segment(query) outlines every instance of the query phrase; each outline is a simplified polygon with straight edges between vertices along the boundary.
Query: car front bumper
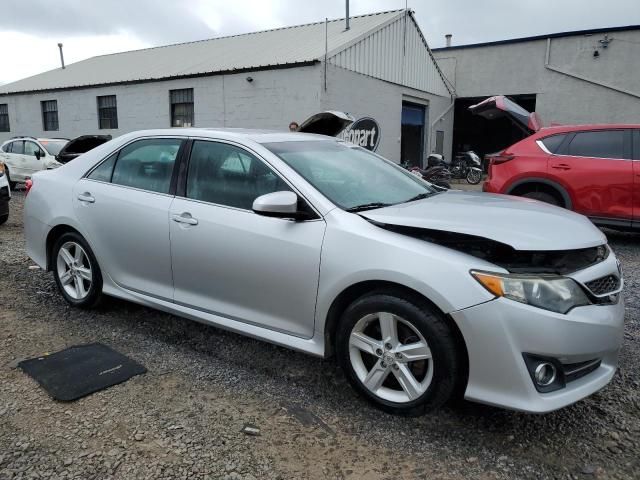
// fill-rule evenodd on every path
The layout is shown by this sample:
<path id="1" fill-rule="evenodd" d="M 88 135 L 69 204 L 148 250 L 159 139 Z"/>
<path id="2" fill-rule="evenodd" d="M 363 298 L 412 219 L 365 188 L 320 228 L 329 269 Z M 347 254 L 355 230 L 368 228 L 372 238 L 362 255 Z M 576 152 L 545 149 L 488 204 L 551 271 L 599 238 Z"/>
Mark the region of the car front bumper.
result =
<path id="1" fill-rule="evenodd" d="M 465 399 L 526 412 L 543 413 L 562 408 L 590 395 L 607 385 L 615 373 L 624 327 L 624 301 L 621 293 L 616 304 L 578 307 L 565 314 L 551 312 L 506 299 L 500 298 L 450 314 L 461 330 L 467 346 L 469 361 L 469 377 L 465 395 Z M 524 353 L 553 358 L 563 365 L 573 364 L 599 359 L 600 363 L 596 369 L 578 379 L 567 382 L 563 388 L 549 393 L 540 393 L 536 388 L 523 358 Z"/>
<path id="2" fill-rule="evenodd" d="M 11 198 L 10 190 L 8 185 L 3 185 L 5 186 L 0 186 L 0 216 L 8 215 L 9 211 L 9 201 Z"/>

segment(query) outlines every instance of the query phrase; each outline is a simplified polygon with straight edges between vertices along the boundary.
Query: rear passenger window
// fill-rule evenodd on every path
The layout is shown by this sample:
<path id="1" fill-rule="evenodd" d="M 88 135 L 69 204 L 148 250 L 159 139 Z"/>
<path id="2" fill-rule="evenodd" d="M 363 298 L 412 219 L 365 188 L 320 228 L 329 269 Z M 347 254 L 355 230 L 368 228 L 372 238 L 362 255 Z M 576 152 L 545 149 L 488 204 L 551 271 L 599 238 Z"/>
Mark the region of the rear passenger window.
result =
<path id="1" fill-rule="evenodd" d="M 112 176 L 112 183 L 160 193 L 169 193 L 172 174 L 177 154 L 182 141 L 178 139 L 145 139 L 133 143 L 122 149 L 119 153 Z"/>
<path id="2" fill-rule="evenodd" d="M 625 158 L 624 149 L 624 144 L 625 130 L 602 130 L 598 131 L 580 132 L 576 133 L 568 148 L 568 155 L 587 157 L 621 159 Z"/>
<path id="3" fill-rule="evenodd" d="M 114 166 L 117 158 L 117 153 L 114 153 L 104 161 L 94 170 L 89 174 L 88 178 L 94 180 L 105 182 L 111 182 L 112 175 Z"/>
<path id="4" fill-rule="evenodd" d="M 193 146 L 190 158 L 186 194 L 188 198 L 242 209 L 251 210 L 254 200 L 261 195 L 278 191 L 291 191 L 288 185 L 264 163 L 243 149 L 228 144 L 206 141 L 196 141 Z"/>
<path id="5" fill-rule="evenodd" d="M 542 139 L 541 141 L 547 149 L 547 150 L 553 154 L 555 154 L 566 137 L 566 134 L 561 134 L 557 135 L 553 135 Z"/>
<path id="6" fill-rule="evenodd" d="M 11 153 L 11 148 L 12 142 L 9 142 L 1 148 L 2 151 L 6 153 Z"/>
<path id="7" fill-rule="evenodd" d="M 16 154 L 24 154 L 24 141 L 13 141 L 12 146 L 11 153 Z"/>

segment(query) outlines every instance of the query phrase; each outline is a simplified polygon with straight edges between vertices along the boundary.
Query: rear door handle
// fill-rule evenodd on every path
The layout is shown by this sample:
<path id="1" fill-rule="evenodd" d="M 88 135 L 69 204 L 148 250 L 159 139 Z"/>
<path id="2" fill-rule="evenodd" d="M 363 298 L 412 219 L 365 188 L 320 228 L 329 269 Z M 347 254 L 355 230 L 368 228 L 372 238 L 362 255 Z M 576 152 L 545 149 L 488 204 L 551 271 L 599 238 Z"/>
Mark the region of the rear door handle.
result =
<path id="1" fill-rule="evenodd" d="M 178 223 L 181 223 L 191 225 L 198 225 L 198 220 L 192 217 L 190 213 L 186 212 L 184 212 L 180 214 L 176 214 L 172 215 L 172 220 Z"/>
<path id="2" fill-rule="evenodd" d="M 81 201 L 84 202 L 89 203 L 93 203 L 95 202 L 95 198 L 88 192 L 84 192 L 86 193 L 79 194 L 77 198 Z"/>
<path id="3" fill-rule="evenodd" d="M 551 166 L 552 168 L 562 170 L 570 170 L 571 168 L 571 166 L 567 164 L 556 164 Z"/>

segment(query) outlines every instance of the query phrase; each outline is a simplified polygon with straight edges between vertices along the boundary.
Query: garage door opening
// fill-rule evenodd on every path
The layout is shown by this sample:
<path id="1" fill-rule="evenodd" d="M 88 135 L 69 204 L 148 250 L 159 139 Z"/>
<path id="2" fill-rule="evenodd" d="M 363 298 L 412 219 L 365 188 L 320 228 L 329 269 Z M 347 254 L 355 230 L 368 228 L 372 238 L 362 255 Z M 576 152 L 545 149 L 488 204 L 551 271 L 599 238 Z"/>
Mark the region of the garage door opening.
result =
<path id="1" fill-rule="evenodd" d="M 410 166 L 418 166 L 422 167 L 422 162 L 424 151 L 426 106 L 403 101 L 402 106 L 401 129 L 401 162 Z"/>
<path id="2" fill-rule="evenodd" d="M 482 158 L 487 154 L 499 151 L 528 136 L 523 131 L 506 118 L 501 118 L 490 120 L 474 115 L 468 110 L 469 106 L 476 104 L 488 98 L 488 97 L 469 97 L 456 99 L 455 104 L 453 139 L 453 154 L 464 151 L 473 150 Z M 531 94 L 510 95 L 509 98 L 530 112 L 534 112 L 536 108 L 536 94 Z"/>

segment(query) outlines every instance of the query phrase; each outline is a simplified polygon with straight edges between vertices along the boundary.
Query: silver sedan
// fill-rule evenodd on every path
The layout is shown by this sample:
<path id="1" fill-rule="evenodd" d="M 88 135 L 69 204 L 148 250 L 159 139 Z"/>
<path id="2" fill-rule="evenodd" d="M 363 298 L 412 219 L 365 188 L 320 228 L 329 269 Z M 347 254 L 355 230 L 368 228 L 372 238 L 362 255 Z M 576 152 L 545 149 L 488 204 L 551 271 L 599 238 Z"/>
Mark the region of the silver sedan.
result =
<path id="1" fill-rule="evenodd" d="M 235 130 L 182 129 L 135 132 L 110 141 L 58 169 L 34 174 L 25 204 L 25 229 L 28 253 L 37 264 L 51 271 L 66 302 L 81 308 L 93 307 L 106 294 L 312 354 L 336 357 L 353 387 L 372 403 L 389 412 L 416 415 L 437 407 L 459 392 L 471 400 L 529 412 L 545 412 L 566 406 L 604 387 L 615 373 L 623 328 L 622 275 L 604 236 L 585 217 L 531 200 L 489 194 L 441 191 L 380 156 L 330 137 L 309 134 Z"/>

